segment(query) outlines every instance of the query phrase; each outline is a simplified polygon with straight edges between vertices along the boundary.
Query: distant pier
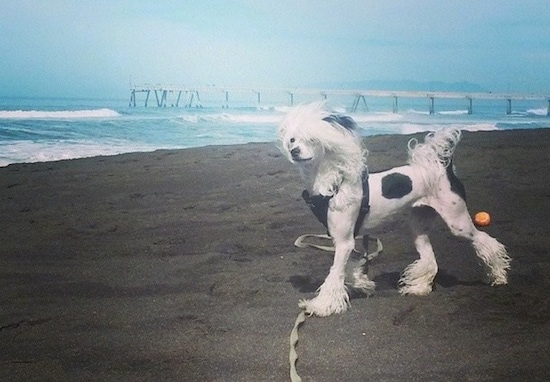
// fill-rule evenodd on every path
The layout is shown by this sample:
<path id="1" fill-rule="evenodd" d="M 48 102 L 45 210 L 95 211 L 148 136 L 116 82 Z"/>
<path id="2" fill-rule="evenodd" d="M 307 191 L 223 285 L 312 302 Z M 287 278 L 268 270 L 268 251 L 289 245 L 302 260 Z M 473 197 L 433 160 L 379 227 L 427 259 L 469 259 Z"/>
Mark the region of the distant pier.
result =
<path id="1" fill-rule="evenodd" d="M 262 94 L 275 94 L 287 96 L 289 106 L 293 106 L 295 95 L 310 96 L 321 99 L 328 99 L 332 96 L 347 97 L 353 97 L 353 102 L 350 109 L 352 113 L 359 110 L 368 111 L 367 98 L 392 98 L 392 113 L 398 113 L 399 98 L 423 98 L 428 99 L 428 111 L 430 115 L 435 114 L 435 99 L 463 99 L 467 101 L 467 114 L 473 114 L 473 100 L 504 100 L 506 107 L 506 114 L 512 114 L 512 102 L 522 100 L 547 100 L 547 116 L 550 116 L 550 94 L 497 93 L 489 92 L 446 92 L 366 90 L 331 89 L 274 88 L 223 88 L 214 86 L 194 87 L 167 85 L 153 85 L 147 84 L 133 86 L 130 90 L 130 97 L 129 106 L 137 107 L 137 93 L 145 93 L 144 106 L 148 107 L 152 101 L 158 107 L 183 107 L 187 108 L 202 107 L 200 94 L 219 94 L 223 108 L 229 108 L 230 95 L 238 93 L 243 94 L 251 94 L 254 98 L 257 106 L 261 106 Z"/>

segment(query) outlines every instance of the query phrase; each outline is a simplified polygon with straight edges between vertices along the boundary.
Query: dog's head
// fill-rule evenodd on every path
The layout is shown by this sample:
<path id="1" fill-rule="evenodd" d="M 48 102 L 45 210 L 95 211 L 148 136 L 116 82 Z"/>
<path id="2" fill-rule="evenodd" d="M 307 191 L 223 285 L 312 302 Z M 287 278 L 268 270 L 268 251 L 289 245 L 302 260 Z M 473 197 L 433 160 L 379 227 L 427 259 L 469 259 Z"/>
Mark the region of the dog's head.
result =
<path id="1" fill-rule="evenodd" d="M 355 156 L 363 157 L 364 153 L 357 131 L 357 125 L 350 117 L 333 114 L 326 110 L 324 102 L 300 105 L 292 109 L 280 123 L 278 132 L 281 149 L 290 161 L 296 164 L 306 165 L 320 160 L 330 153 Z"/>

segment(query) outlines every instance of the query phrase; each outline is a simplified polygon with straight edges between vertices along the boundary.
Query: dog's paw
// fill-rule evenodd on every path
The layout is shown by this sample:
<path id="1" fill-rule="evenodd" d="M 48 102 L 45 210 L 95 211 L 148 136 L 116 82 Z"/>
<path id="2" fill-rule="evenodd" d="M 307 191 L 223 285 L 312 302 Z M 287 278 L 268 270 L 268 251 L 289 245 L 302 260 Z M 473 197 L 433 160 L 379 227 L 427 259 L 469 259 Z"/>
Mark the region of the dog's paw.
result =
<path id="1" fill-rule="evenodd" d="M 432 290 L 432 284 L 438 270 L 437 265 L 434 261 L 426 261 L 420 258 L 408 266 L 403 272 L 399 281 L 399 292 L 403 295 L 414 295 L 421 296 L 428 295 Z"/>
<path id="2" fill-rule="evenodd" d="M 424 296 L 429 294 L 432 290 L 432 285 L 430 284 L 413 284 L 411 285 L 400 282 L 399 293 L 402 295 L 411 295 Z"/>
<path id="3" fill-rule="evenodd" d="M 507 279 L 507 275 L 505 271 L 501 271 L 500 273 L 496 272 L 488 271 L 485 277 L 484 278 L 484 282 L 492 286 L 505 285 L 508 283 Z"/>
<path id="4" fill-rule="evenodd" d="M 352 288 L 368 296 L 374 294 L 376 285 L 374 281 L 370 280 L 367 275 L 365 275 L 360 269 L 353 273 L 353 280 L 351 284 Z"/>
<path id="5" fill-rule="evenodd" d="M 342 313 L 346 311 L 349 305 L 349 298 L 346 292 L 346 296 L 339 299 L 334 299 L 329 300 L 321 298 L 318 296 L 310 300 L 301 300 L 299 303 L 299 307 L 305 310 L 306 313 L 310 315 L 315 315 L 321 317 L 325 317 L 334 314 Z"/>

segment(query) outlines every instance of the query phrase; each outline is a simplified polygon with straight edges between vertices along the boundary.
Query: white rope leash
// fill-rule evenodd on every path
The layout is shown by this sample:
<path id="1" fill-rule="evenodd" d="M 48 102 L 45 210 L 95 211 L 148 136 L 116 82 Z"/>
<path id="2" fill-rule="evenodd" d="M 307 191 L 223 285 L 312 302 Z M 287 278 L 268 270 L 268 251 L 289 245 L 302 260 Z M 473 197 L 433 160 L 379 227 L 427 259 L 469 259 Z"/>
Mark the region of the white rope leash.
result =
<path id="1" fill-rule="evenodd" d="M 303 248 L 307 248 L 309 247 L 319 249 L 325 251 L 330 251 L 332 252 L 336 249 L 332 246 L 318 245 L 318 244 L 303 242 L 309 238 L 314 238 L 332 240 L 331 236 L 324 234 L 305 234 L 298 237 L 294 244 L 296 247 Z M 365 253 L 364 256 L 368 261 L 370 261 L 377 257 L 383 250 L 383 246 L 381 242 L 378 238 L 374 237 L 368 236 L 368 241 L 376 242 L 377 246 L 377 250 L 369 254 Z M 362 239 L 365 237 L 361 235 L 356 237 L 356 239 Z M 360 253 L 355 248 L 354 251 Z"/>
<path id="2" fill-rule="evenodd" d="M 296 368 L 296 364 L 298 357 L 296 350 L 296 345 L 298 341 L 298 329 L 301 324 L 305 321 L 306 317 L 305 309 L 298 314 L 297 320 L 296 318 L 295 324 L 291 332 L 290 339 L 290 351 L 289 355 L 290 367 L 290 378 L 292 382 L 301 382 L 302 380 L 298 374 Z"/>
<path id="3" fill-rule="evenodd" d="M 298 335 L 299 326 L 304 323 L 307 316 L 305 310 L 302 310 L 298 315 L 290 335 L 290 350 L 289 354 L 290 370 L 290 376 L 291 382 L 302 382 L 302 378 L 298 375 L 296 365 L 298 357 L 296 347 L 299 338 Z M 304 239 L 314 237 L 314 238 L 331 239 L 331 236 L 320 234 L 306 234 L 297 238 L 294 244 L 297 247 L 304 248 L 310 247 L 326 251 L 334 251 L 334 246 L 326 246 L 309 243 L 304 242 Z M 365 253 L 364 256 L 368 262 L 376 257 L 384 250 L 381 242 L 378 238 L 372 237 L 368 237 L 368 241 L 375 241 L 377 244 L 377 250 L 369 254 Z M 364 236 L 358 236 L 357 239 L 362 239 Z"/>

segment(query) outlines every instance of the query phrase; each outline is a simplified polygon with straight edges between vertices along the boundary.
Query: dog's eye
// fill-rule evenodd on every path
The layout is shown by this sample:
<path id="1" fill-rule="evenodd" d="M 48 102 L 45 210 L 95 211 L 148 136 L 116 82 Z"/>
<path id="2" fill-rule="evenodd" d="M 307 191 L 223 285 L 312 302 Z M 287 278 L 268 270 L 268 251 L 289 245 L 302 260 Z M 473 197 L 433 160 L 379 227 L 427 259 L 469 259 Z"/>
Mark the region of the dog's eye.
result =
<path id="1" fill-rule="evenodd" d="M 295 138 L 290 138 L 290 143 L 294 143 L 295 142 Z"/>

